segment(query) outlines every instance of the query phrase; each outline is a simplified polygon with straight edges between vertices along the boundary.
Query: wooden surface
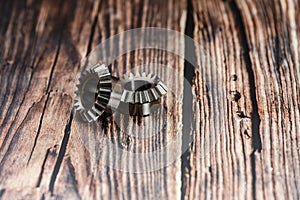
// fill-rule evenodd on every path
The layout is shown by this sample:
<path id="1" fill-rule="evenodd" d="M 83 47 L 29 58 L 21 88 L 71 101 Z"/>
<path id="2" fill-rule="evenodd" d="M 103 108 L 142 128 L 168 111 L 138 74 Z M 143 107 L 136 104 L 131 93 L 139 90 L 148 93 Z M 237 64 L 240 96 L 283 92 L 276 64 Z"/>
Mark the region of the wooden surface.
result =
<path id="1" fill-rule="evenodd" d="M 181 199 L 300 199 L 300 60 L 299 56 L 300 26 L 300 9 L 298 0 L 283 0 L 274 2 L 265 0 L 225 1 L 186 0 L 180 1 L 137 0 L 133 1 L 110 0 L 106 1 L 58 1 L 6 1 L 2 0 L 0 4 L 0 178 L 0 198 L 5 199 Z M 155 143 L 140 142 L 122 133 L 118 135 L 115 130 L 116 125 L 113 119 L 108 119 L 108 125 L 104 128 L 105 136 L 111 138 L 130 151 L 145 150 L 160 146 L 165 140 L 175 135 L 189 132 L 195 135 L 195 140 L 187 151 L 169 166 L 152 172 L 142 173 L 127 173 L 107 167 L 93 157 L 80 140 L 72 110 L 76 78 L 80 70 L 81 60 L 100 42 L 122 31 L 141 27 L 163 27 L 185 33 L 200 44 L 200 48 L 196 46 L 191 55 L 199 65 L 199 70 L 194 71 L 189 64 L 178 57 L 164 52 L 136 51 L 120 57 L 111 67 L 116 76 L 130 70 L 132 66 L 154 61 L 173 66 L 179 76 L 167 83 L 172 88 L 176 86 L 176 96 L 168 95 L 161 104 L 161 108 L 166 108 L 168 112 L 144 122 L 140 127 L 131 117 L 126 131 L 147 131 L 147 123 L 153 124 L 154 128 L 163 129 L 161 138 L 156 138 Z M 165 79 L 169 77 L 159 67 L 152 70 Z M 193 88 L 184 83 L 183 76 L 192 84 Z M 181 106 L 194 115 L 189 115 L 182 111 Z M 184 98 L 193 93 L 193 100 Z M 181 119 L 189 119 L 187 124 Z M 182 130 L 177 128 L 182 124 Z M 166 128 L 161 127 L 165 122 Z"/>

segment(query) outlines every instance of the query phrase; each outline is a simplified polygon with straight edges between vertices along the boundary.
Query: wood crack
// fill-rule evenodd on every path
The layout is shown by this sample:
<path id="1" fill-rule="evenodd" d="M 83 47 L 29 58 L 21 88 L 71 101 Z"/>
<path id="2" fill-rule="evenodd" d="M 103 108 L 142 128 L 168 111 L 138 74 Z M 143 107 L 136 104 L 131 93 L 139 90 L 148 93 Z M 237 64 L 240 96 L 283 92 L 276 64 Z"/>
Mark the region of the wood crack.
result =
<path id="1" fill-rule="evenodd" d="M 191 165 L 190 161 L 191 151 L 185 149 L 187 145 L 192 145 L 189 144 L 193 135 L 190 135 L 191 126 L 193 126 L 191 130 L 195 130 L 195 119 L 193 114 L 192 116 L 193 110 L 193 98 L 192 89 L 193 81 L 195 77 L 195 73 L 194 66 L 186 60 L 184 62 L 184 79 L 187 81 L 184 81 L 183 96 L 183 112 L 182 119 L 183 123 L 182 144 L 182 152 L 185 152 L 181 156 L 181 199 L 184 199 L 186 195 L 186 189 L 188 180 L 187 176 L 190 177 Z M 189 37 L 193 38 L 195 23 L 194 25 L 193 12 L 193 6 L 191 0 L 187 0 L 187 14 L 185 31 L 185 35 L 189 36 Z M 186 40 L 185 42 L 185 57 L 188 57 L 194 61 L 193 63 L 196 63 L 196 52 L 195 47 L 186 47 Z"/>
<path id="2" fill-rule="evenodd" d="M 249 80 L 250 88 L 250 94 L 252 105 L 252 111 L 251 115 L 252 123 L 252 147 L 254 151 L 256 151 L 260 152 L 262 149 L 262 147 L 260 135 L 260 118 L 258 110 L 258 104 L 256 94 L 256 88 L 255 77 L 254 72 L 252 68 L 252 63 L 249 52 L 250 52 L 249 43 L 248 45 L 247 36 L 245 30 L 244 22 L 243 22 L 241 13 L 235 1 L 231 1 L 230 4 L 236 20 L 236 25 L 237 23 L 240 33 L 240 39 L 241 45 L 243 48 L 243 53 Z"/>
<path id="3" fill-rule="evenodd" d="M 19 106 L 14 119 L 12 124 L 10 125 L 6 135 L 1 146 L 0 145 L 0 150 L 1 152 L 3 148 L 5 143 L 7 142 L 8 138 L 9 134 L 10 135 L 12 127 L 14 126 L 16 122 L 15 118 L 19 115 L 20 110 L 23 104 L 24 104 L 25 98 L 29 90 L 29 86 L 30 87 L 33 75 L 33 70 L 32 70 L 30 75 L 29 82 L 27 86 L 26 91 L 21 101 L 20 106 Z M 21 123 L 22 124 L 32 107 L 34 106 L 35 102 L 34 102 L 30 108 L 29 108 L 27 113 Z M 1 131 L 0 135 L 4 132 L 2 132 L 3 130 L 3 125 L 7 124 L 3 122 L 0 127 L 0 133 Z"/>
<path id="4" fill-rule="evenodd" d="M 86 55 L 87 57 L 90 52 L 92 47 L 92 46 L 95 33 L 97 24 L 98 22 L 98 14 L 100 10 L 101 5 L 103 1 L 102 0 L 98 6 L 97 12 L 95 17 L 94 18 L 92 25 L 89 39 L 87 49 Z"/>
<path id="5" fill-rule="evenodd" d="M 1 128 L 3 128 L 3 125 L 7 124 L 7 123 L 10 119 L 11 113 L 12 109 L 13 111 L 14 105 L 18 100 L 19 92 L 19 88 L 22 88 L 22 84 L 24 80 L 23 75 L 22 77 L 18 79 L 17 83 L 17 87 L 16 87 L 14 92 L 12 95 L 13 97 L 10 105 L 9 106 L 5 115 L 5 117 L 0 127 Z M 4 107 L 9 95 L 11 95 L 9 91 L 10 90 L 6 91 L 3 102 L 1 105 L 0 110 L 0 115 L 4 114 L 2 113 L 4 109 L 2 108 Z M 31 81 L 33 73 L 31 69 L 28 86 L 20 105 L 17 111 L 17 113 L 18 113 L 21 106 L 24 101 L 25 97 L 25 95 L 27 92 L 29 88 Z M 23 62 L 21 66 L 20 72 L 16 75 L 24 74 L 26 69 L 26 66 L 24 62 Z M 13 78 L 16 74 L 17 67 L 15 67 L 11 74 L 9 76 L 11 75 L 12 77 L 7 78 L 10 80 L 14 79 Z M 12 81 L 8 81 L 9 85 L 8 83 L 7 88 L 12 88 Z M 16 114 L 15 117 L 17 116 Z"/>
<path id="6" fill-rule="evenodd" d="M 51 83 L 53 76 L 54 70 L 57 63 L 58 57 L 60 52 L 61 44 L 62 37 L 62 33 L 61 31 L 58 43 L 58 45 L 54 60 L 53 65 L 52 65 L 50 73 L 47 87 L 46 92 L 48 94 L 50 89 Z"/>
<path id="7" fill-rule="evenodd" d="M 113 199 L 167 199 L 234 199 L 299 198 L 299 174 L 298 170 L 299 150 L 299 91 L 294 84 L 300 82 L 297 74 L 299 70 L 297 45 L 300 37 L 297 22 L 300 7 L 292 0 L 272 3 L 268 1 L 206 0 L 163 1 L 85 1 L 59 0 L 42 2 L 30 1 L 19 1 L 6 2 L 0 9 L 0 40 L 5 48 L 0 49 L 0 82 L 1 87 L 0 108 L 0 199 L 18 198 L 40 199 L 57 198 L 78 199 L 82 198 Z M 110 36 L 131 28 L 157 27 L 180 31 L 193 40 L 175 41 L 158 37 L 158 41 L 171 48 L 185 52 L 185 61 L 179 56 L 166 51 L 151 49 L 141 49 L 119 56 L 109 67 L 115 75 L 119 76 L 147 63 L 157 63 L 172 67 L 174 74 L 159 66 L 142 68 L 161 77 L 173 91 L 162 102 L 160 109 L 144 121 L 117 114 L 114 119 L 108 119 L 109 124 L 102 123 L 103 128 L 99 127 L 99 133 L 93 136 L 97 143 L 108 137 L 116 145 L 131 153 L 151 152 L 168 144 L 175 132 L 179 133 L 181 157 L 174 163 L 158 170 L 142 174 L 124 172 L 105 167 L 86 147 L 78 148 L 77 135 L 69 135 L 74 133 L 72 102 L 74 86 L 80 67 L 80 59 L 89 55 L 96 45 Z M 152 160 L 147 159 L 140 163 L 128 161 L 128 166 L 134 170 L 143 166 L 151 168 L 162 161 L 167 161 L 162 155 Z M 112 151 L 99 156 L 112 161 L 121 154 Z M 149 139 L 135 138 L 135 133 L 158 133 Z M 118 48 L 108 48 L 100 54 L 104 56 L 114 51 L 119 52 Z M 132 42 L 123 38 L 117 46 L 130 46 Z M 192 44 L 194 39 L 200 46 Z M 125 133 L 130 133 L 129 139 Z"/>
<path id="8" fill-rule="evenodd" d="M 36 103 L 33 103 L 31 107 L 28 110 L 24 118 L 20 124 L 16 131 L 16 135 L 15 133 L 11 141 L 15 140 L 14 139 L 14 138 L 19 137 L 19 130 L 23 125 L 32 108 L 33 108 Z M 9 149 L 10 149 L 13 142 L 12 141 L 9 145 L 8 149 L 2 158 L 0 162 L 0 173 L 1 175 L 2 167 L 3 164 L 2 164 L 8 155 L 9 155 L 10 151 Z M 0 149 L 0 153 L 3 150 L 4 146 L 5 145 L 1 145 Z M 10 135 L 11 130 L 10 128 L 8 132 Z M 4 142 L 6 142 L 5 139 Z"/>
<path id="9" fill-rule="evenodd" d="M 74 187 L 74 190 L 76 194 L 79 198 L 80 199 L 81 199 L 78 189 L 78 183 L 76 177 L 75 169 L 71 161 L 71 158 L 69 157 L 67 157 L 66 162 L 67 165 L 70 173 L 71 182 Z"/>
<path id="10" fill-rule="evenodd" d="M 0 197 L 1 199 L 4 193 L 5 193 L 5 189 L 1 189 L 0 192 Z"/>
<path id="11" fill-rule="evenodd" d="M 41 169 L 38 179 L 36 186 L 37 188 L 41 186 L 40 185 L 44 171 L 45 166 L 50 150 L 50 148 L 48 148 L 46 152 L 45 158 L 44 158 Z"/>
<path id="12" fill-rule="evenodd" d="M 241 12 L 235 1 L 230 1 L 230 7 L 235 17 L 235 21 L 240 34 L 239 34 L 241 46 L 243 49 L 243 56 L 246 66 L 246 68 L 249 80 L 250 88 L 250 95 L 252 106 L 252 112 L 251 116 L 252 126 L 252 148 L 253 150 L 250 156 L 251 167 L 252 181 L 252 198 L 255 199 L 257 198 L 256 191 L 256 163 L 255 152 L 261 152 L 262 148 L 260 133 L 260 125 L 261 121 L 258 110 L 258 104 L 256 94 L 256 88 L 255 77 L 254 72 L 252 68 L 252 62 L 250 56 L 250 50 L 245 30 L 245 26 L 243 20 Z"/>
<path id="13" fill-rule="evenodd" d="M 50 191 L 52 196 L 53 195 L 54 187 L 56 179 L 62 163 L 66 150 L 66 149 L 69 139 L 71 128 L 71 126 L 73 118 L 73 111 L 72 109 L 69 120 L 65 128 L 64 135 L 60 148 L 57 160 L 56 161 L 53 172 L 52 173 L 49 185 L 49 193 Z"/>
<path id="14" fill-rule="evenodd" d="M 51 67 L 51 69 L 47 86 L 46 91 L 47 96 L 40 120 L 38 130 L 35 139 L 34 144 L 30 153 L 29 160 L 28 158 L 27 165 L 28 165 L 30 161 L 34 150 L 36 146 L 37 140 L 40 133 L 44 116 L 46 108 L 49 98 L 51 92 L 50 89 L 51 83 L 53 76 L 54 71 L 57 64 L 58 58 L 60 51 L 62 40 L 62 34 L 63 32 L 61 31 L 59 36 L 58 45 L 55 55 L 53 63 Z"/>
<path id="15" fill-rule="evenodd" d="M 34 144 L 32 148 L 28 159 L 27 164 L 28 165 L 30 161 L 35 148 L 37 143 L 38 137 L 39 137 L 42 125 L 45 112 L 47 105 L 49 99 L 50 93 L 48 93 L 46 98 L 44 106 L 42 112 L 41 117 L 40 119 L 38 128 L 37 133 L 35 137 Z"/>

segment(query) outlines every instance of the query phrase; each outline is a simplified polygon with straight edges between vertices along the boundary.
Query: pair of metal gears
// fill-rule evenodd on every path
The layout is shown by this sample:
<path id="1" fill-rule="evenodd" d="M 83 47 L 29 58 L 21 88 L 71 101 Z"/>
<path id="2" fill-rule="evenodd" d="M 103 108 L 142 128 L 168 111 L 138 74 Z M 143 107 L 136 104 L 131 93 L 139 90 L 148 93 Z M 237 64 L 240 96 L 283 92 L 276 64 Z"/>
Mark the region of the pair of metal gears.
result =
<path id="1" fill-rule="evenodd" d="M 154 104 L 159 102 L 162 96 L 166 94 L 168 89 L 166 85 L 156 76 L 152 74 L 148 74 L 144 73 L 135 75 L 131 73 L 128 75 L 123 75 L 120 79 L 113 77 L 105 65 L 97 64 L 91 68 L 85 71 L 80 78 L 75 94 L 75 102 L 74 107 L 84 121 L 89 122 L 96 121 L 105 111 L 110 112 L 118 110 L 118 111 L 132 115 L 147 116 L 151 113 L 150 107 Z"/>

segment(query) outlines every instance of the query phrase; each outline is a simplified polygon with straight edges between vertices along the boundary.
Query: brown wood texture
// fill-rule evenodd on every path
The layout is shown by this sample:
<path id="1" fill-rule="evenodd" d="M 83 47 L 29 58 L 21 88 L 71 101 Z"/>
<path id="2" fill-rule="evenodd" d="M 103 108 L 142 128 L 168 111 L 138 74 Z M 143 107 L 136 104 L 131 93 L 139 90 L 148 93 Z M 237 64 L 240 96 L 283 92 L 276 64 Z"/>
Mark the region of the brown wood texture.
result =
<path id="1" fill-rule="evenodd" d="M 300 83 L 299 52 L 300 30 L 299 1 L 293 0 L 270 1 L 266 0 L 224 1 L 211 0 L 169 1 L 147 0 L 123 1 L 119 0 L 97 1 L 48 0 L 40 1 L 4 1 L 0 3 L 0 161 L 0 198 L 5 199 L 200 199 L 300 199 Z M 177 134 L 195 134 L 195 140 L 184 154 L 170 165 L 152 172 L 142 173 L 128 173 L 107 167 L 93 156 L 82 143 L 72 111 L 76 79 L 80 71 L 81 60 L 99 43 L 120 32 L 138 27 L 160 27 L 175 30 L 190 36 L 198 43 L 190 54 L 198 64 L 199 69 L 194 71 L 190 64 L 177 56 L 162 51 L 140 50 L 121 56 L 111 66 L 112 74 L 119 76 L 131 70 L 133 66 L 155 62 L 175 67 L 178 76 L 172 79 L 159 66 L 151 70 L 167 81 L 168 86 L 176 89 L 176 96 L 169 94 L 161 101 L 160 109 L 167 109 L 164 114 L 151 116 L 140 125 L 132 118 L 125 120 L 124 116 L 116 116 L 122 121 L 118 124 L 110 117 L 99 138 L 107 137 L 132 152 L 159 148 L 165 141 Z M 151 142 L 140 141 L 116 130 L 117 125 L 124 126 L 125 132 L 148 132 L 150 127 L 163 130 L 160 137 Z M 192 88 L 183 82 L 184 77 L 192 84 Z M 187 49 L 184 44 L 174 44 L 179 48 Z M 193 94 L 193 99 L 189 100 L 186 96 Z M 115 155 L 111 152 L 108 156 L 113 159 Z M 136 168 L 135 163 L 127 163 Z"/>

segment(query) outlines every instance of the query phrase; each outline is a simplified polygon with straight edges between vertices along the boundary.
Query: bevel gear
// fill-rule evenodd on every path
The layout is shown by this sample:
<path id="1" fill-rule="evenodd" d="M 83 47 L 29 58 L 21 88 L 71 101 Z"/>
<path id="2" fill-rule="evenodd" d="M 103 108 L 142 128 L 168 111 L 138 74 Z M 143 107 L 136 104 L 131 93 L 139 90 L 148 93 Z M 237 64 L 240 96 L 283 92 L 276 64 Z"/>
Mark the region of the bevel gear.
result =
<path id="1" fill-rule="evenodd" d="M 162 96 L 166 94 L 168 89 L 166 85 L 155 75 L 151 74 L 146 74 L 144 71 L 142 74 L 138 73 L 134 75 L 133 73 L 123 75 L 120 79 L 121 85 L 123 86 L 123 90 L 121 98 L 121 102 L 129 105 L 129 114 L 134 115 L 146 116 L 150 114 L 150 109 L 151 105 L 158 102 Z"/>
<path id="2" fill-rule="evenodd" d="M 75 109 L 79 114 L 84 121 L 89 122 L 96 121 L 100 115 L 104 112 L 110 99 L 112 87 L 111 75 L 108 69 L 104 64 L 100 65 L 101 64 L 96 64 L 91 68 L 86 70 L 82 75 L 79 80 L 79 84 L 77 84 L 77 89 L 75 93 L 75 101 L 74 105 Z"/>

